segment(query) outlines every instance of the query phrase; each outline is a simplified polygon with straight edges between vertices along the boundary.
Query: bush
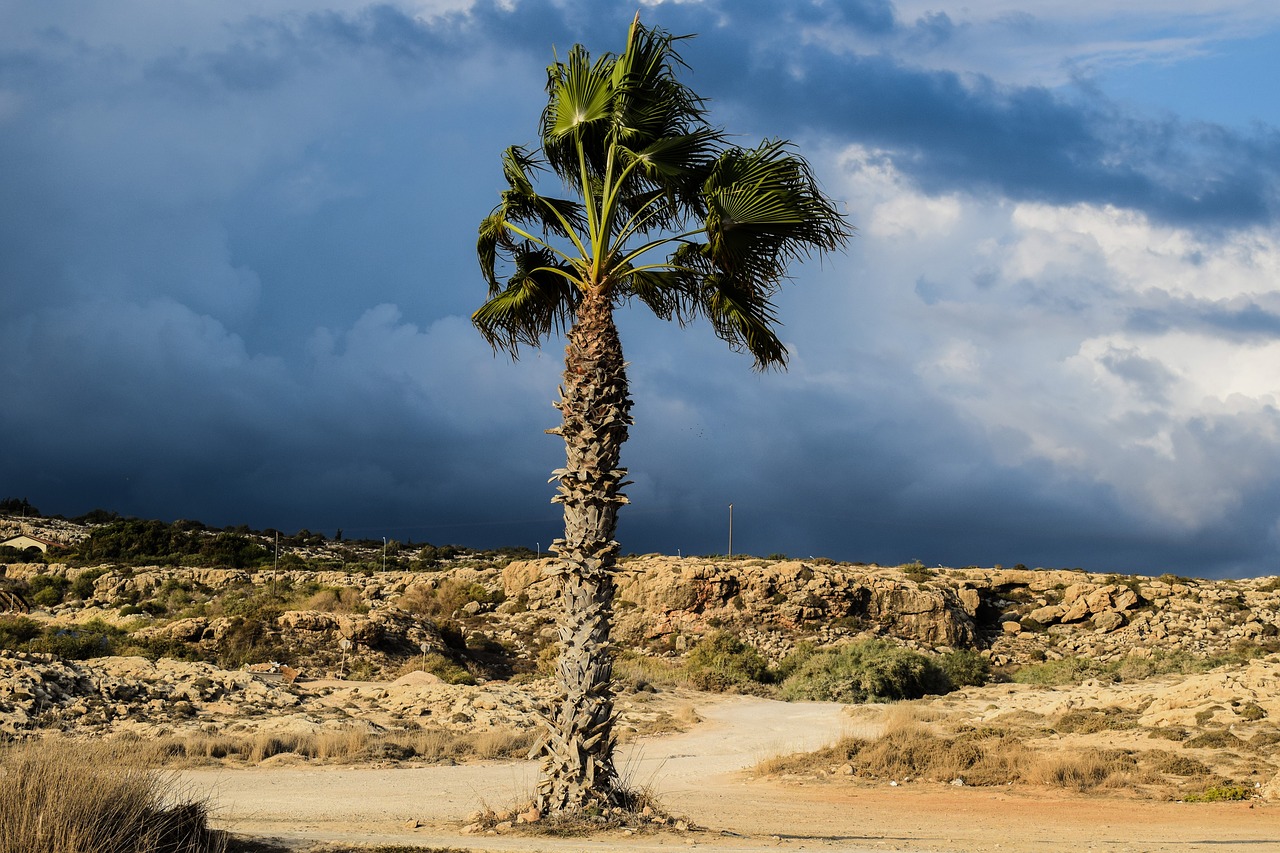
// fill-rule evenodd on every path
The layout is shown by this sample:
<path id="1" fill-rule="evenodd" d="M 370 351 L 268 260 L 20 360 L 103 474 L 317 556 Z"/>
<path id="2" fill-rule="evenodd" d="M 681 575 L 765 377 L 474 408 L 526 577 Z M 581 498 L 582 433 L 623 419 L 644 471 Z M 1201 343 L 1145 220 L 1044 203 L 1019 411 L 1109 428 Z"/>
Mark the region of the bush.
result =
<path id="1" fill-rule="evenodd" d="M 238 668 L 243 665 L 284 659 L 288 653 L 277 636 L 269 632 L 264 622 L 252 618 L 234 617 L 229 622 L 219 647 L 217 665 L 230 669 Z"/>
<path id="2" fill-rule="evenodd" d="M 941 694 L 949 691 L 952 685 L 939 663 L 932 657 L 879 640 L 862 640 L 814 654 L 791 674 L 782 685 L 784 698 L 847 702 L 884 701 L 920 698 L 929 694 Z"/>
<path id="3" fill-rule="evenodd" d="M 1024 666 L 1014 673 L 1013 680 L 1018 683 L 1033 684 L 1045 686 L 1057 686 L 1080 683 L 1090 678 L 1103 678 L 1114 680 L 1114 668 L 1087 658 L 1075 657 Z"/>
<path id="4" fill-rule="evenodd" d="M 965 686 L 981 686 L 990 679 L 990 662 L 976 651 L 968 649 L 949 651 L 941 656 L 939 664 L 954 689 Z"/>
<path id="5" fill-rule="evenodd" d="M 44 629 L 40 636 L 31 640 L 26 646 L 29 651 L 48 653 L 67 660 L 81 660 L 114 654 L 119 641 L 127 635 L 125 631 L 100 619 L 94 619 L 80 624 L 65 626 L 50 626 Z"/>
<path id="6" fill-rule="evenodd" d="M 226 848 L 221 834 L 207 829 L 204 803 L 175 801 L 175 779 L 154 773 L 123 749 L 107 745 L 44 740 L 11 747 L 0 754 L 0 774 L 6 781 L 0 788 L 0 853 L 218 853 Z"/>
<path id="7" fill-rule="evenodd" d="M 54 607 L 62 602 L 68 583 L 65 577 L 59 575 L 43 574 L 37 574 L 27 580 L 28 593 L 27 597 L 30 604 L 40 607 Z"/>
<path id="8" fill-rule="evenodd" d="M 304 609 L 336 613 L 367 613 L 369 608 L 356 589 L 348 587 L 323 587 L 307 598 L 303 605 Z"/>
<path id="9" fill-rule="evenodd" d="M 687 655 L 686 664 L 689 674 L 696 685 L 701 689 L 722 691 L 771 681 L 768 663 L 756 649 L 725 632 L 716 632 L 705 637 L 696 644 Z"/>
<path id="10" fill-rule="evenodd" d="M 1240 801 L 1251 799 L 1254 793 L 1252 789 L 1241 785 L 1212 786 L 1200 794 L 1189 795 L 1184 798 L 1186 802 L 1207 802 Z"/>
<path id="11" fill-rule="evenodd" d="M 24 616 L 0 616 L 0 649 L 19 650 L 25 650 L 28 642 L 41 634 L 40 624 L 33 620 Z"/>
<path id="12" fill-rule="evenodd" d="M 431 582 L 413 585 L 396 602 L 396 606 L 409 612 L 436 620 L 452 618 L 468 603 L 495 604 L 501 602 L 503 597 L 501 592 L 491 592 L 480 583 L 467 584 L 452 578 L 445 578 L 437 583 Z"/>

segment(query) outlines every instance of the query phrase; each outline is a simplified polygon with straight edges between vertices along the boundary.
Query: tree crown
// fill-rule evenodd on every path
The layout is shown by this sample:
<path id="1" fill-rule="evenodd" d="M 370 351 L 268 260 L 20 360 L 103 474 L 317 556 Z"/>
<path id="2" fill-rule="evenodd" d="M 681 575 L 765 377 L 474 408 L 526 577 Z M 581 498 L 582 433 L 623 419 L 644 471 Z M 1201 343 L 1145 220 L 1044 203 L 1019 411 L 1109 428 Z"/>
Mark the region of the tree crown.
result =
<path id="1" fill-rule="evenodd" d="M 637 14 L 623 52 L 592 57 L 581 44 L 547 68 L 547 104 L 541 117 L 539 149 L 510 146 L 501 157 L 506 185 L 495 208 L 480 224 L 477 251 L 490 296 L 471 318 L 489 343 L 516 356 L 521 345 L 536 346 L 548 335 L 571 326 L 582 298 L 592 291 L 617 305 L 637 298 L 662 318 L 686 323 L 704 315 L 720 338 L 754 356 L 756 368 L 785 367 L 787 352 L 776 333 L 777 319 L 772 301 L 794 260 L 844 247 L 852 230 L 833 202 L 822 193 L 806 161 L 784 139 L 765 140 L 752 149 L 729 144 L 723 131 L 708 122 L 704 101 L 677 77 L 684 64 L 675 47 L 683 37 L 641 25 Z M 543 194 L 537 179 L 554 174 L 570 197 Z"/>

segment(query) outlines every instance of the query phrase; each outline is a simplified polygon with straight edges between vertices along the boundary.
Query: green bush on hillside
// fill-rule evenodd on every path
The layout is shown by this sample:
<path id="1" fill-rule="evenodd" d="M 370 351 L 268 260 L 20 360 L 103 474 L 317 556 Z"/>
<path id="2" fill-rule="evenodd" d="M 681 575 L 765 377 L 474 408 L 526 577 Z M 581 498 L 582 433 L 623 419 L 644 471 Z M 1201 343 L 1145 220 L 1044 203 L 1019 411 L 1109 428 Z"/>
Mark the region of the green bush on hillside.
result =
<path id="1" fill-rule="evenodd" d="M 695 684 L 701 689 L 723 691 L 772 681 L 768 663 L 756 649 L 734 636 L 725 632 L 715 632 L 704 637 L 689 652 L 686 658 L 687 671 Z"/>
<path id="2" fill-rule="evenodd" d="M 67 579 L 61 575 L 43 574 L 38 574 L 26 579 L 27 599 L 30 604 L 39 607 L 54 607 L 62 602 L 68 585 Z"/>
<path id="3" fill-rule="evenodd" d="M 797 668 L 782 685 L 782 695 L 788 699 L 850 702 L 883 701 L 920 698 L 926 695 L 947 693 L 952 689 L 952 683 L 936 658 L 880 640 L 856 641 L 830 650 L 815 652 Z"/>
<path id="4" fill-rule="evenodd" d="M 976 651 L 969 649 L 958 649 L 943 654 L 938 663 L 954 689 L 966 686 L 981 686 L 989 680 L 991 667 L 989 661 Z"/>

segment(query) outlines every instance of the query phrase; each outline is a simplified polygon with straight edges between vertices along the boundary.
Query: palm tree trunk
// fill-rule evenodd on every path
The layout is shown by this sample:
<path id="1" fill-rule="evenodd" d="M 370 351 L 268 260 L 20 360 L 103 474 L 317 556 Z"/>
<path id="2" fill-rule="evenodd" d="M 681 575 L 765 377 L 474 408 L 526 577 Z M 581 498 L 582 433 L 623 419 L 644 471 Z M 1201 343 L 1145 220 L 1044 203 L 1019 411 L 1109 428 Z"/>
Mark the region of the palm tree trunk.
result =
<path id="1" fill-rule="evenodd" d="M 577 811 L 592 805 L 611 806 L 621 801 L 620 781 L 612 759 L 615 745 L 610 636 L 614 590 L 613 574 L 620 545 L 614 539 L 618 506 L 628 501 L 620 491 L 626 471 L 617 467 L 630 420 L 630 401 L 620 342 L 607 293 L 602 286 L 585 294 L 568 337 L 564 381 L 558 405 L 564 420 L 554 432 L 564 436 L 567 466 L 554 472 L 559 484 L 556 500 L 564 507 L 565 536 L 551 545 L 557 554 L 561 601 L 558 625 L 560 652 L 556 668 L 557 695 L 547 717 L 547 730 L 542 744 L 543 764 L 537 805 L 544 814 Z"/>

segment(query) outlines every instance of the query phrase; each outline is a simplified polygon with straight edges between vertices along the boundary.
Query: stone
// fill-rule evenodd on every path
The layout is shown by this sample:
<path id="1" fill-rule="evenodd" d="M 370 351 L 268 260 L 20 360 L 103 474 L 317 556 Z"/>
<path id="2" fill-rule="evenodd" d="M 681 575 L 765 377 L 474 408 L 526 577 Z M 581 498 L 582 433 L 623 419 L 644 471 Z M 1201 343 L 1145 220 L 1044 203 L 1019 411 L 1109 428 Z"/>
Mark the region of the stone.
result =
<path id="1" fill-rule="evenodd" d="M 1113 631 L 1124 625 L 1125 621 L 1124 616 L 1115 611 L 1105 611 L 1096 615 L 1093 620 L 1093 624 L 1098 631 L 1105 633 Z"/>
<path id="2" fill-rule="evenodd" d="M 1113 596 L 1112 605 L 1114 608 L 1121 611 L 1131 609 L 1137 606 L 1141 603 L 1141 597 L 1132 589 L 1126 587 L 1121 589 Z"/>
<path id="3" fill-rule="evenodd" d="M 1048 625 L 1058 621 L 1066 611 L 1061 605 L 1048 605 L 1034 610 L 1029 614 L 1030 618 L 1042 624 Z"/>
<path id="4" fill-rule="evenodd" d="M 1062 616 L 1061 621 L 1065 623 L 1069 623 L 1082 621 L 1088 617 L 1091 611 L 1088 603 L 1086 599 L 1082 597 L 1077 597 L 1069 606 Z"/>

